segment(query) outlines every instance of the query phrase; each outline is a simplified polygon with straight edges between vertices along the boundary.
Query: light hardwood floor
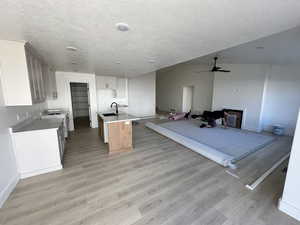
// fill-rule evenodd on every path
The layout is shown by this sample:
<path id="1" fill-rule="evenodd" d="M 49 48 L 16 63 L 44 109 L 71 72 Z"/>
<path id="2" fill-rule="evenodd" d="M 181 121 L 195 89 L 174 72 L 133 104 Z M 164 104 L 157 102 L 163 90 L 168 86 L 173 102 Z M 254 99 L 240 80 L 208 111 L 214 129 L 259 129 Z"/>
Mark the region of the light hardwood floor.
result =
<path id="1" fill-rule="evenodd" d="M 250 184 L 257 180 L 260 177 L 268 170 L 277 162 L 291 151 L 292 142 L 292 138 L 287 136 L 277 136 L 275 141 L 256 152 L 241 160 L 236 163 L 237 169 L 226 169 L 230 173 L 239 178 L 238 181 L 245 185 Z M 288 164 L 288 159 L 282 163 L 281 168 Z"/>
<path id="2" fill-rule="evenodd" d="M 254 191 L 250 191 L 234 178 L 226 173 L 224 169 L 215 163 L 146 128 L 141 123 L 133 128 L 134 142 L 134 148 L 133 152 L 109 156 L 107 152 L 107 146 L 103 144 L 99 137 L 96 129 L 82 129 L 72 133 L 67 146 L 64 165 L 64 170 L 34 177 L 21 181 L 0 212 L 0 225 L 6 225 L 150 225 L 209 225 L 230 225 L 234 224 L 253 225 L 291 225 L 300 223 L 277 210 L 276 205 L 283 186 L 284 175 L 278 170 Z"/>

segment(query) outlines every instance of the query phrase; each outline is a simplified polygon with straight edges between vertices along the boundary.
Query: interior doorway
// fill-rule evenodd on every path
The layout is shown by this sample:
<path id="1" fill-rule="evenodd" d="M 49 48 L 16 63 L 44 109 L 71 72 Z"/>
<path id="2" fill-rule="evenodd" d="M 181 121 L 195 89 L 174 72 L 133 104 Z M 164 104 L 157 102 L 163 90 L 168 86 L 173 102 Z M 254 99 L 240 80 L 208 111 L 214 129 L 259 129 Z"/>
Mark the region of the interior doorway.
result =
<path id="1" fill-rule="evenodd" d="M 71 94 L 72 106 L 73 115 L 74 127 L 75 129 L 82 128 L 87 128 L 91 127 L 90 120 L 90 113 L 89 92 L 89 88 L 87 83 L 70 83 Z"/>
<path id="2" fill-rule="evenodd" d="M 188 111 L 192 110 L 193 97 L 193 88 L 194 90 L 193 86 L 185 86 L 183 87 L 182 100 L 182 112 L 190 112 Z"/>

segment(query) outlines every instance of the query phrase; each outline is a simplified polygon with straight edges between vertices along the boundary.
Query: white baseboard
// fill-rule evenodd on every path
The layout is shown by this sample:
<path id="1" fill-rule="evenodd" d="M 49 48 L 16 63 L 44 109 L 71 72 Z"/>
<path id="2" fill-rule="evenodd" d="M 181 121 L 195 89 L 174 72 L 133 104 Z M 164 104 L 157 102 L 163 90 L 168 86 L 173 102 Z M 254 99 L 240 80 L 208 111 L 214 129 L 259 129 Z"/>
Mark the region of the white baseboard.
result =
<path id="1" fill-rule="evenodd" d="M 20 174 L 21 179 L 27 178 L 29 177 L 38 175 L 46 173 L 55 171 L 60 170 L 63 168 L 62 165 L 58 165 L 51 167 L 42 169 L 29 172 L 24 172 Z"/>
<path id="2" fill-rule="evenodd" d="M 17 177 L 16 175 L 13 179 L 12 178 L 5 188 L 1 191 L 0 196 L 0 208 L 2 207 L 4 203 L 8 198 L 9 196 L 15 188 L 20 178 L 18 173 Z"/>
<path id="3" fill-rule="evenodd" d="M 300 209 L 297 208 L 290 204 L 286 202 L 281 199 L 279 199 L 279 204 L 278 206 L 279 210 L 280 210 L 285 213 L 299 221 L 300 221 Z"/>

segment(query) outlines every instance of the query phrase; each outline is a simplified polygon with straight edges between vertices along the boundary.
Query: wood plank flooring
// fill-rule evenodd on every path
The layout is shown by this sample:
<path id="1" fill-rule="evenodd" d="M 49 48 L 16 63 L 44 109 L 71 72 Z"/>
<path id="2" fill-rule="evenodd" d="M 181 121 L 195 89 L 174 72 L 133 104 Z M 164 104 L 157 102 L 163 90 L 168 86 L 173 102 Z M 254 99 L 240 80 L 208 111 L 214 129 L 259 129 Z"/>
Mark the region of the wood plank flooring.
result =
<path id="1" fill-rule="evenodd" d="M 256 152 L 241 160 L 236 163 L 237 169 L 227 169 L 230 173 L 239 178 L 239 182 L 245 185 L 250 184 L 255 181 L 261 176 L 277 162 L 283 157 L 289 153 L 290 153 L 292 144 L 292 137 L 284 136 L 277 136 L 275 141 Z M 287 164 L 288 160 L 284 160 L 286 161 L 282 164 Z"/>
<path id="2" fill-rule="evenodd" d="M 281 212 L 277 210 L 277 201 L 281 194 L 284 180 L 284 175 L 278 170 L 254 191 L 249 191 L 233 177 L 227 174 L 223 168 L 209 160 L 144 127 L 143 122 L 133 128 L 134 142 L 134 148 L 133 152 L 109 156 L 107 152 L 107 146 L 103 144 L 98 135 L 97 129 L 81 129 L 72 133 L 67 145 L 64 164 L 64 170 L 30 178 L 21 181 L 0 212 L 0 225 L 161 225 L 231 225 L 235 224 L 252 225 L 295 225 L 300 223 Z"/>

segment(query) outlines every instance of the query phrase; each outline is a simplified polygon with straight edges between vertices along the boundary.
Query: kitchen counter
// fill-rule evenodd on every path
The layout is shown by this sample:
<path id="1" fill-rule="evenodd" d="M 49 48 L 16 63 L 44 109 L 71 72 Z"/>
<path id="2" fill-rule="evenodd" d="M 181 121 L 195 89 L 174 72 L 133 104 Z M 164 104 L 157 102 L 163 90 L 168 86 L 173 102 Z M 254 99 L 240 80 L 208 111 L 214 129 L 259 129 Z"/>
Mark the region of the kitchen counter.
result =
<path id="1" fill-rule="evenodd" d="M 54 118 L 56 119 L 36 119 L 32 121 L 16 125 L 12 127 L 12 131 L 15 133 L 19 132 L 23 132 L 36 130 L 53 129 L 58 129 L 61 125 L 63 123 L 63 119 L 59 118 Z"/>
<path id="2" fill-rule="evenodd" d="M 130 121 L 139 120 L 140 118 L 129 114 L 123 113 L 119 113 L 118 115 L 114 116 L 104 116 L 103 113 L 112 113 L 110 112 L 101 112 L 97 114 L 102 118 L 102 119 L 104 123 L 111 123 L 115 122 Z"/>

